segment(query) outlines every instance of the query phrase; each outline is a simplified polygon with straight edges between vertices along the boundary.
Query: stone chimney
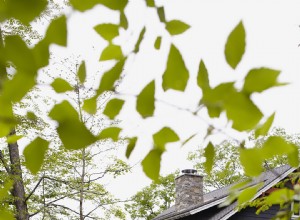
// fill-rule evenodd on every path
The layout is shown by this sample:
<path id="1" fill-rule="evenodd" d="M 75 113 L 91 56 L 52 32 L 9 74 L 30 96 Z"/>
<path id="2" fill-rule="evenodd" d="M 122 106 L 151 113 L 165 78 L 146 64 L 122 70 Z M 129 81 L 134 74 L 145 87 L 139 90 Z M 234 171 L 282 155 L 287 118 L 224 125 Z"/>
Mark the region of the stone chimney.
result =
<path id="1" fill-rule="evenodd" d="M 182 170 L 182 174 L 176 178 L 175 177 L 175 181 L 176 195 L 175 202 L 176 212 L 181 211 L 188 208 L 192 206 L 203 202 L 203 176 L 199 175 L 196 170 L 192 169 L 184 169 L 186 170 Z"/>

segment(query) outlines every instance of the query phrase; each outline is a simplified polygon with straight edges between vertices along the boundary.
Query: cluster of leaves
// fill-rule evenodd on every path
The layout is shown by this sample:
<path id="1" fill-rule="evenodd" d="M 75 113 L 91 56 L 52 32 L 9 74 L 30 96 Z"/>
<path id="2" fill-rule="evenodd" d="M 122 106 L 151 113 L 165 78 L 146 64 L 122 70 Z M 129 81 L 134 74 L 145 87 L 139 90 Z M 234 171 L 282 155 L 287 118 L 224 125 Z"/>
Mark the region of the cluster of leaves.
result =
<path id="1" fill-rule="evenodd" d="M 129 213 L 132 219 L 145 219 L 149 220 L 155 217 L 163 211 L 169 208 L 174 203 L 175 197 L 175 185 L 174 180 L 178 173 L 174 173 L 163 177 L 159 177 L 158 181 L 152 183 L 138 192 L 132 197 L 130 202 L 124 206 L 126 210 Z"/>
<path id="2" fill-rule="evenodd" d="M 0 89 L 0 137 L 7 136 L 19 123 L 13 113 L 13 103 L 19 102 L 36 84 L 37 71 L 49 64 L 49 45 L 54 44 L 66 47 L 67 41 L 67 18 L 63 15 L 52 21 L 47 30 L 45 37 L 30 49 L 20 36 L 6 36 L 5 44 L 0 46 L 0 65 L 5 67 L 7 63 L 12 63 L 17 71 L 10 80 L 1 69 L 0 76 L 1 80 Z M 205 107 L 210 117 L 215 118 L 224 113 L 228 120 L 232 122 L 232 128 L 241 132 L 254 130 L 255 136 L 266 135 L 273 122 L 274 115 L 270 116 L 265 122 L 261 122 L 264 115 L 252 100 L 253 95 L 282 84 L 277 81 L 280 72 L 272 69 L 263 67 L 250 69 L 244 78 L 244 82 L 241 88 L 237 88 L 235 81 L 222 83 L 214 87 L 210 87 L 208 71 L 203 60 L 201 60 L 196 81 L 202 93 L 198 107 Z M 98 4 L 120 13 L 120 19 L 118 24 L 100 24 L 95 27 L 95 31 L 109 43 L 100 56 L 100 61 L 115 60 L 114 66 L 103 74 L 98 88 L 94 96 L 84 102 L 83 108 L 86 113 L 95 114 L 97 110 L 97 100 L 99 96 L 108 91 L 114 91 L 116 82 L 121 76 L 128 57 L 132 54 L 138 54 L 146 32 L 146 26 L 142 29 L 132 52 L 128 54 L 123 54 L 121 46 L 113 43 L 114 38 L 118 36 L 120 28 L 127 29 L 128 25 L 125 10 L 128 4 L 128 0 L 95 0 L 89 1 L 71 0 L 70 5 L 75 11 L 86 12 Z M 54 106 L 48 115 L 58 123 L 57 130 L 60 139 L 66 149 L 82 149 L 100 140 L 109 139 L 116 141 L 120 138 L 121 128 L 115 126 L 107 127 L 98 134 L 91 133 L 82 122 L 81 116 L 67 100 Z M 175 44 L 170 43 L 170 48 L 166 63 L 166 67 L 162 76 L 162 85 L 158 85 L 158 80 L 151 80 L 136 97 L 136 110 L 144 118 L 153 117 L 155 110 L 156 100 L 155 96 L 157 89 L 161 87 L 163 91 L 174 90 L 180 92 L 184 92 L 190 79 L 190 75 L 180 51 Z M 277 136 L 272 136 L 259 148 L 246 149 L 241 143 L 239 152 L 240 160 L 246 175 L 253 177 L 259 175 L 262 171 L 262 165 L 264 161 L 278 155 L 287 155 L 289 164 L 293 166 L 299 166 L 298 151 L 296 146 Z M 153 135 L 154 146 L 142 162 L 143 169 L 146 175 L 155 180 L 159 178 L 161 156 L 166 151 L 166 144 L 179 141 L 179 136 L 169 127 L 163 127 Z M 28 2 L 18 1 L 5 1 L 0 3 L 0 22 L 13 18 L 27 24 L 39 16 L 47 6 L 47 0 L 32 0 Z M 242 59 L 246 46 L 246 34 L 244 26 L 241 21 L 229 35 L 226 42 L 224 52 L 227 63 L 233 70 L 237 67 Z M 41 168 L 48 145 L 48 141 L 38 137 L 27 146 L 24 152 L 27 168 L 33 173 L 37 173 Z M 154 0 L 145 0 L 147 7 L 156 9 L 160 22 L 164 24 L 167 32 L 173 36 L 184 33 L 190 26 L 179 20 L 166 20 L 164 7 L 157 7 Z M 126 100 L 116 98 L 107 103 L 104 112 L 110 119 L 114 119 L 120 112 Z M 206 162 L 205 169 L 210 174 L 215 156 L 215 148 L 210 142 L 205 149 Z M 51 84 L 57 93 L 68 92 L 71 88 L 65 80 L 57 79 Z M 136 145 L 137 137 L 128 138 L 128 148 L 126 154 L 128 158 Z M 78 77 L 81 83 L 85 82 L 86 73 L 84 61 L 78 69 Z M 162 38 L 158 35 L 154 47 L 159 50 Z M 208 136 L 215 128 L 209 127 Z M 248 158 L 256 157 L 255 161 Z"/>
<path id="3" fill-rule="evenodd" d="M 239 159 L 239 151 L 240 143 L 233 140 L 231 141 L 225 141 L 219 145 L 215 146 L 214 149 L 215 156 L 213 162 L 212 170 L 207 176 L 206 173 L 207 163 L 205 150 L 201 148 L 195 152 L 191 152 L 187 158 L 194 163 L 194 168 L 198 170 L 201 174 L 205 176 L 204 180 L 205 182 L 204 186 L 207 191 L 212 189 L 216 189 L 233 184 L 247 178 L 245 174 L 241 163 Z M 300 145 L 299 136 L 298 134 L 287 134 L 285 130 L 281 128 L 274 128 L 265 136 L 255 139 L 255 134 L 250 135 L 247 142 L 244 144 L 249 148 L 261 148 L 267 140 L 271 137 L 279 137 L 284 139 L 288 143 L 295 144 L 299 150 Z M 270 169 L 284 165 L 288 163 L 287 155 L 274 155 L 274 157 L 265 160 L 263 166 L 264 171 Z"/>

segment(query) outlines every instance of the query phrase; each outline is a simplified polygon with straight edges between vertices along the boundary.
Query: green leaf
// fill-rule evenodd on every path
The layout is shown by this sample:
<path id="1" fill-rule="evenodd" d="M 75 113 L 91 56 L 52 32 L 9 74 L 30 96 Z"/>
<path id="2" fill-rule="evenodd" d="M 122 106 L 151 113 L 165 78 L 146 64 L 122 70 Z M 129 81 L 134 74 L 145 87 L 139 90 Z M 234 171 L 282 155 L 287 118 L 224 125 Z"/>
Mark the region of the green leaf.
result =
<path id="1" fill-rule="evenodd" d="M 126 59 L 122 59 L 111 69 L 109 71 L 105 72 L 101 80 L 99 88 L 97 92 L 98 95 L 102 94 L 105 91 L 114 90 L 114 84 L 116 81 L 120 76 L 123 70 L 123 68 Z"/>
<path id="2" fill-rule="evenodd" d="M 126 139 L 128 140 L 128 145 L 126 151 L 126 157 L 129 158 L 136 145 L 137 137 L 132 137 L 134 138 L 130 138 Z"/>
<path id="3" fill-rule="evenodd" d="M 67 23 L 66 16 L 65 15 L 53 20 L 50 24 L 45 35 L 45 39 L 48 43 L 49 44 L 53 43 L 62 46 L 67 46 Z"/>
<path id="4" fill-rule="evenodd" d="M 270 69 L 266 68 L 261 68 L 257 69 L 254 69 L 250 70 L 245 78 L 244 86 L 243 89 L 246 93 L 261 92 L 268 89 L 278 85 L 277 79 L 278 75 L 279 77 L 280 71 Z"/>
<path id="5" fill-rule="evenodd" d="M 91 114 L 95 114 L 97 111 L 97 96 L 95 96 L 89 99 L 84 100 L 83 109 L 85 111 Z"/>
<path id="6" fill-rule="evenodd" d="M 241 192 L 238 197 L 238 206 L 242 205 L 247 202 L 251 201 L 251 199 L 253 199 L 258 190 L 262 187 L 263 184 L 261 183 L 259 184 L 258 184 L 254 186 L 248 187 Z"/>
<path id="7" fill-rule="evenodd" d="M 146 28 L 144 27 L 141 32 L 140 31 L 139 37 L 135 46 L 134 53 L 138 53 L 140 48 L 140 45 L 144 37 L 145 31 L 146 33 Z"/>
<path id="8" fill-rule="evenodd" d="M 284 189 L 277 189 L 277 190 L 272 192 L 271 194 L 267 196 L 265 202 L 270 205 L 281 204 L 285 204 L 287 202 L 291 201 L 294 195 L 295 194 L 293 190 L 286 188 L 282 188 Z"/>
<path id="9" fill-rule="evenodd" d="M 160 163 L 161 159 L 162 151 L 158 149 L 155 149 L 151 150 L 141 163 L 143 168 L 144 173 L 150 178 L 155 181 L 157 181 L 159 177 L 160 167 Z"/>
<path id="10" fill-rule="evenodd" d="M 100 61 L 113 60 L 111 59 L 121 60 L 123 57 L 123 55 L 121 47 L 118 45 L 109 44 L 102 52 L 101 56 L 100 57 Z"/>
<path id="11" fill-rule="evenodd" d="M 38 137 L 28 145 L 26 147 L 23 152 L 25 159 L 25 164 L 28 170 L 33 174 L 37 174 L 41 167 L 43 163 L 46 151 L 48 150 L 48 142 Z"/>
<path id="12" fill-rule="evenodd" d="M 137 97 L 136 104 L 136 108 L 137 110 L 143 118 L 149 117 L 154 115 L 153 114 L 155 109 L 155 82 L 154 80 L 148 84 L 141 92 Z"/>
<path id="13" fill-rule="evenodd" d="M 47 66 L 49 64 L 50 56 L 49 48 L 49 44 L 45 38 L 44 39 L 38 42 L 32 50 L 33 55 L 36 62 L 37 68 L 39 68 Z"/>
<path id="14" fill-rule="evenodd" d="M 35 76 L 37 69 L 37 68 L 35 64 L 35 60 L 32 51 L 27 47 L 26 43 L 22 40 L 20 36 L 7 36 L 5 39 L 5 51 L 6 59 L 10 61 L 15 65 L 17 70 L 32 76 Z"/>
<path id="15" fill-rule="evenodd" d="M 160 49 L 162 37 L 160 36 L 156 38 L 155 43 L 154 45 L 155 49 L 159 50 Z"/>
<path id="16" fill-rule="evenodd" d="M 178 136 L 172 129 L 168 127 L 165 127 L 153 135 L 154 145 L 155 145 L 155 149 L 160 149 L 162 152 L 165 151 L 165 146 L 166 144 L 171 142 L 175 142 L 179 141 L 179 137 Z"/>
<path id="17" fill-rule="evenodd" d="M 110 42 L 111 41 L 116 37 L 119 35 L 119 26 L 114 24 L 100 24 L 96 26 L 95 25 L 94 29 L 101 37 Z"/>
<path id="18" fill-rule="evenodd" d="M 73 88 L 68 82 L 63 79 L 59 78 L 58 78 L 54 80 L 51 85 L 57 93 L 63 93 L 68 91 L 72 91 L 73 89 Z"/>
<path id="19" fill-rule="evenodd" d="M 212 117 L 219 117 L 221 112 L 224 110 L 224 104 L 227 99 L 230 98 L 232 93 L 236 92 L 235 88 L 234 87 L 234 83 L 230 82 L 226 83 L 223 83 L 212 89 L 208 89 L 203 90 L 203 96 L 200 102 L 200 104 L 204 104 L 207 108 L 209 116 Z"/>
<path id="20" fill-rule="evenodd" d="M 2 99 L 6 101 L 5 105 L 6 105 L 10 106 L 8 102 L 16 102 L 20 101 L 35 84 L 35 76 L 34 74 L 30 75 L 24 72 L 20 71 L 18 71 L 15 75 L 13 79 L 11 80 L 6 81 L 4 85 L 3 86 L 2 95 Z M 1 111 L 5 111 L 4 110 L 3 108 L 7 108 L 2 106 L 1 107 Z M 10 111 L 9 109 L 6 110 Z"/>
<path id="21" fill-rule="evenodd" d="M 255 131 L 255 138 L 257 138 L 261 135 L 262 136 L 268 135 L 267 134 L 273 123 L 275 116 L 275 111 L 266 121 L 265 123 L 258 127 Z"/>
<path id="22" fill-rule="evenodd" d="M 14 214 L 10 211 L 8 210 L 0 210 L 0 219 L 11 220 L 15 220 Z"/>
<path id="23" fill-rule="evenodd" d="M 161 22 L 165 23 L 166 21 L 164 7 L 158 7 L 157 9 L 157 13 Z"/>
<path id="24" fill-rule="evenodd" d="M 209 143 L 205 149 L 204 154 L 205 159 L 206 157 L 206 161 L 204 162 L 204 166 L 205 170 L 209 175 L 211 171 L 214 163 L 215 151 L 213 144 L 210 141 Z"/>
<path id="25" fill-rule="evenodd" d="M 146 2 L 147 7 L 155 7 L 155 4 L 154 0 L 145 0 Z"/>
<path id="26" fill-rule="evenodd" d="M 197 79 L 197 83 L 198 85 L 202 90 L 203 91 L 210 89 L 209 81 L 208 72 L 205 65 L 203 61 L 201 59 L 199 66 L 198 74 Z"/>
<path id="27" fill-rule="evenodd" d="M 179 20 L 172 20 L 166 23 L 166 27 L 167 31 L 171 34 L 169 35 L 177 35 L 181 34 L 190 28 L 191 27 L 187 24 Z"/>
<path id="28" fill-rule="evenodd" d="M 121 128 L 115 127 L 109 127 L 104 129 L 103 129 L 98 136 L 98 139 L 109 139 L 109 138 L 113 140 L 114 141 L 118 141 L 120 132 L 121 132 Z"/>
<path id="29" fill-rule="evenodd" d="M 289 164 L 294 167 L 298 167 L 299 166 L 298 149 L 296 145 L 289 143 L 281 137 L 277 136 L 272 136 L 267 139 L 267 140 L 263 145 L 261 149 L 262 154 L 265 159 L 269 159 L 275 157 L 273 156 L 282 155 L 287 155 Z"/>
<path id="30" fill-rule="evenodd" d="M 260 149 L 254 148 L 252 149 L 240 149 L 240 161 L 244 169 L 246 175 L 254 177 L 260 175 L 263 170 L 262 164 L 263 162 L 263 158 L 261 157 L 261 153 Z"/>
<path id="31" fill-rule="evenodd" d="M 4 1 L 4 3 L 1 3 L 6 5 L 6 7 L 4 6 L 6 10 L 7 16 L 6 18 L 12 17 L 19 20 L 23 23 L 27 25 L 42 13 L 42 11 L 46 8 L 47 4 L 47 0 L 25 0 L 27 1 L 19 0 L 11 0 L 7 1 Z"/>
<path id="32" fill-rule="evenodd" d="M 78 70 L 77 75 L 81 83 L 85 83 L 84 82 L 86 78 L 86 68 L 85 61 L 82 61 L 82 62 L 79 67 Z"/>
<path id="33" fill-rule="evenodd" d="M 227 63 L 234 69 L 235 69 L 241 60 L 245 50 L 246 40 L 245 42 L 246 35 L 244 27 L 242 22 L 240 22 L 230 34 L 227 40 L 225 47 L 225 55 Z"/>
<path id="34" fill-rule="evenodd" d="M 56 120 L 59 124 L 57 130 L 59 136 L 62 142 L 66 149 L 75 149 L 75 150 L 83 148 L 95 142 L 97 139 L 85 126 L 79 119 L 79 117 L 76 111 L 67 101 L 63 101 L 63 102 L 55 106 L 51 111 L 49 115 L 52 119 Z"/>
<path id="35" fill-rule="evenodd" d="M 228 119 L 232 119 L 233 123 L 232 127 L 237 130 L 242 131 L 244 131 L 252 129 L 256 126 L 262 117 L 263 115 L 261 112 L 252 101 L 249 97 L 242 93 L 239 93 L 235 92 L 237 93 L 232 93 L 226 100 L 225 104 L 224 108 L 225 107 Z"/>
<path id="36" fill-rule="evenodd" d="M 128 28 L 128 21 L 126 16 L 124 12 L 122 11 L 120 14 L 120 26 L 124 28 L 126 31 Z"/>
<path id="37" fill-rule="evenodd" d="M 113 10 L 123 10 L 127 4 L 128 0 L 90 0 L 86 1 L 80 0 L 70 0 L 70 3 L 73 8 L 82 12 L 88 10 L 92 9 L 95 6 L 99 4 L 101 4 Z"/>
<path id="38" fill-rule="evenodd" d="M 103 114 L 107 116 L 112 120 L 118 115 L 123 106 L 124 102 L 124 100 L 118 99 L 111 99 L 106 105 L 105 110 L 104 108 Z"/>
<path id="39" fill-rule="evenodd" d="M 11 143 L 9 144 L 14 143 L 15 143 L 24 136 L 17 135 L 15 134 L 16 135 L 11 135 L 7 137 L 7 143 Z"/>
<path id="40" fill-rule="evenodd" d="M 189 73 L 186 67 L 183 59 L 182 56 L 177 48 L 172 44 L 170 50 L 168 58 L 167 65 L 166 69 L 163 75 L 163 81 L 162 86 L 164 90 L 165 91 L 169 89 L 172 89 L 180 91 L 184 91 L 186 87 L 189 77 Z"/>

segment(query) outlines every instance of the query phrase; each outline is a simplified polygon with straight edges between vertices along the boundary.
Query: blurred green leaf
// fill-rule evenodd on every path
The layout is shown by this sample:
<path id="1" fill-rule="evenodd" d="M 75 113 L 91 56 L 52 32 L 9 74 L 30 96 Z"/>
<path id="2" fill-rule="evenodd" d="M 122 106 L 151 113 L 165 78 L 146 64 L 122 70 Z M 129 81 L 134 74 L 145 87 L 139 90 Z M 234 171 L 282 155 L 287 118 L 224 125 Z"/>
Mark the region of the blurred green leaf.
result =
<path id="1" fill-rule="evenodd" d="M 25 158 L 25 164 L 28 170 L 33 174 L 37 174 L 41 167 L 43 163 L 46 151 L 48 150 L 48 142 L 38 137 L 28 145 L 25 148 L 23 153 Z"/>
<path id="2" fill-rule="evenodd" d="M 165 23 L 166 21 L 164 7 L 158 7 L 157 9 L 157 13 L 161 22 Z"/>
<path id="3" fill-rule="evenodd" d="M 277 79 L 278 75 L 279 77 L 280 71 L 270 69 L 266 68 L 262 68 L 258 69 L 254 69 L 250 70 L 245 78 L 244 86 L 243 89 L 246 93 L 261 92 L 268 89 L 278 85 Z"/>
<path id="4" fill-rule="evenodd" d="M 242 205 L 247 202 L 248 202 L 252 199 L 253 199 L 258 190 L 263 186 L 263 183 L 259 183 L 261 184 L 258 184 L 254 186 L 248 187 L 241 192 L 238 197 L 238 205 Z"/>
<path id="5" fill-rule="evenodd" d="M 98 90 L 97 93 L 99 95 L 103 93 L 105 91 L 114 90 L 114 84 L 119 78 L 123 70 L 123 68 L 126 59 L 121 59 L 123 60 L 118 61 L 114 67 L 106 72 L 104 74 L 101 79 L 100 85 Z"/>
<path id="6" fill-rule="evenodd" d="M 72 91 L 73 89 L 73 88 L 68 82 L 63 79 L 59 78 L 56 78 L 52 83 L 51 85 L 57 93 L 63 93 L 68 91 Z"/>
<path id="7" fill-rule="evenodd" d="M 101 37 L 110 42 L 111 41 L 116 37 L 119 35 L 119 26 L 114 24 L 100 24 L 96 26 L 95 25 L 94 29 Z"/>
<path id="8" fill-rule="evenodd" d="M 268 132 L 273 123 L 275 115 L 275 111 L 266 121 L 265 123 L 258 127 L 255 131 L 255 138 L 258 138 L 260 135 L 263 136 L 267 135 Z"/>
<path id="9" fill-rule="evenodd" d="M 7 220 L 15 220 L 14 214 L 10 211 L 8 210 L 0 210 L 0 219 Z"/>
<path id="10" fill-rule="evenodd" d="M 130 138 L 126 139 L 128 140 L 128 143 L 126 151 L 126 157 L 129 158 L 136 145 L 137 137 L 132 137 L 134 138 Z"/>
<path id="11" fill-rule="evenodd" d="M 179 20 L 172 20 L 168 22 L 166 22 L 166 27 L 167 31 L 171 34 L 169 35 L 177 35 L 181 34 L 190 28 L 191 27 L 187 24 Z"/>
<path id="12" fill-rule="evenodd" d="M 281 155 L 287 155 L 289 164 L 294 167 L 299 167 L 298 148 L 295 144 L 289 143 L 281 137 L 279 136 L 272 136 L 267 139 L 267 140 L 263 145 L 261 149 L 261 152 L 264 158 L 267 159 L 273 158 L 274 156 Z"/>
<path id="13" fill-rule="evenodd" d="M 124 102 L 124 100 L 118 99 L 111 99 L 106 105 L 105 110 L 104 108 L 103 114 L 107 116 L 112 120 L 118 115 L 123 106 Z"/>
<path id="14" fill-rule="evenodd" d="M 39 41 L 32 50 L 33 55 L 38 69 L 39 68 L 49 65 L 50 54 L 49 49 L 49 44 L 46 39 L 42 39 L 44 40 Z"/>
<path id="15" fill-rule="evenodd" d="M 155 7 L 155 1 L 153 0 L 144 0 L 146 1 L 146 5 L 149 7 Z"/>
<path id="16" fill-rule="evenodd" d="M 236 92 L 235 88 L 234 87 L 234 83 L 231 82 L 219 84 L 218 86 L 212 89 L 208 89 L 208 85 L 204 83 L 205 81 L 205 72 L 203 68 L 201 72 L 201 74 L 203 78 L 201 83 L 204 85 L 200 84 L 203 86 L 203 96 L 201 100 L 200 99 L 200 104 L 204 104 L 207 108 L 209 116 L 212 117 L 219 117 L 221 112 L 224 110 L 225 101 L 229 98 L 230 98 L 232 93 Z"/>
<path id="17" fill-rule="evenodd" d="M 113 10 L 123 10 L 127 4 L 128 0 L 91 0 L 87 1 L 77 0 L 70 0 L 70 3 L 73 8 L 82 12 L 93 8 L 95 6 L 99 4 L 101 4 Z"/>
<path id="18" fill-rule="evenodd" d="M 253 177 L 260 175 L 263 170 L 262 164 L 264 159 L 261 157 L 261 153 L 260 149 L 254 148 L 252 149 L 240 149 L 240 161 L 244 169 L 246 175 Z"/>
<path id="19" fill-rule="evenodd" d="M 67 101 L 63 101 L 63 102 L 59 104 L 54 106 L 49 115 L 52 119 L 56 120 L 59 124 L 57 130 L 59 136 L 62 142 L 66 149 L 80 149 L 85 147 L 95 142 L 97 139 L 85 126 L 79 119 L 79 117 L 76 111 Z"/>
<path id="20" fill-rule="evenodd" d="M 53 43 L 62 46 L 67 46 L 67 23 L 66 16 L 65 15 L 53 20 L 50 24 L 45 35 L 45 39 L 49 45 L 50 44 Z"/>
<path id="21" fill-rule="evenodd" d="M 165 146 L 166 144 L 171 142 L 175 142 L 179 141 L 179 137 L 178 136 L 172 129 L 168 127 L 165 127 L 153 135 L 154 145 L 155 145 L 155 149 L 160 149 L 162 152 L 165 151 Z"/>
<path id="22" fill-rule="evenodd" d="M 124 11 L 123 10 L 120 14 L 120 26 L 124 28 L 126 31 L 128 28 L 128 21 Z"/>
<path id="23" fill-rule="evenodd" d="M 272 192 L 271 194 L 266 197 L 266 204 L 272 205 L 277 204 L 284 204 L 289 201 L 291 201 L 294 195 L 295 194 L 293 190 L 286 188 L 282 188 L 284 189 L 277 189 L 277 190 Z"/>
<path id="24" fill-rule="evenodd" d="M 139 37 L 135 46 L 134 53 L 138 53 L 140 48 L 140 45 L 144 37 L 145 31 L 146 33 L 146 28 L 144 27 L 141 31 L 139 35 Z"/>
<path id="25" fill-rule="evenodd" d="M 119 45 L 109 44 L 102 52 L 101 56 L 100 57 L 100 61 L 112 60 L 113 59 L 119 60 L 123 58 L 123 55 L 121 47 Z"/>
<path id="26" fill-rule="evenodd" d="M 233 123 L 232 127 L 237 130 L 242 131 L 253 129 L 258 123 L 262 117 L 263 115 L 261 112 L 252 101 L 249 97 L 242 93 L 239 93 L 235 92 L 237 93 L 232 93 L 226 100 L 225 104 L 224 108 L 225 107 L 228 119 L 232 119 Z"/>
<path id="27" fill-rule="evenodd" d="M 153 80 L 143 89 L 137 97 L 136 104 L 136 108 L 137 110 L 143 118 L 149 117 L 154 115 L 153 114 L 155 109 L 155 81 Z"/>
<path id="28" fill-rule="evenodd" d="M 15 135 L 11 135 L 7 137 L 7 143 L 15 143 L 24 136 L 13 134 Z"/>
<path id="29" fill-rule="evenodd" d="M 246 42 L 245 37 L 246 39 L 246 35 L 244 27 L 242 22 L 240 22 L 234 29 L 230 34 L 227 40 L 225 47 L 225 55 L 227 63 L 234 69 L 235 69 L 240 62 L 245 51 Z"/>
<path id="30" fill-rule="evenodd" d="M 5 4 L 4 9 L 5 9 L 4 13 L 6 13 L 6 16 L 4 16 L 6 19 L 12 17 L 19 20 L 23 23 L 27 25 L 42 13 L 42 12 L 46 7 L 48 2 L 45 0 L 25 0 L 27 1 L 20 0 L 7 0 L 9 1 L 5 1 L 1 4 Z M 3 15 L 2 17 L 1 15 L 0 17 L 3 21 Z"/>
<path id="31" fill-rule="evenodd" d="M 31 50 L 27 47 L 26 43 L 22 40 L 20 36 L 7 36 L 5 39 L 5 51 L 6 59 L 9 61 L 13 62 L 17 69 L 18 70 L 29 75 L 34 76 L 36 73 L 37 69 L 35 64 L 35 60 Z"/>
<path id="32" fill-rule="evenodd" d="M 103 129 L 98 136 L 98 139 L 109 139 L 109 138 L 113 140 L 114 141 L 118 141 L 120 132 L 121 132 L 121 128 L 115 127 L 109 127 L 104 129 Z"/>
<path id="33" fill-rule="evenodd" d="M 78 70 L 77 74 L 80 81 L 80 83 L 84 83 L 86 78 L 86 68 L 85 61 L 82 61 L 82 62 L 79 67 Z"/>
<path id="34" fill-rule="evenodd" d="M 208 72 L 204 63 L 203 60 L 201 60 L 199 66 L 198 74 L 197 78 L 197 82 L 198 86 L 202 89 L 203 92 L 206 90 L 210 89 L 209 81 Z"/>
<path id="35" fill-rule="evenodd" d="M 159 50 L 160 49 L 162 37 L 160 36 L 156 38 L 155 43 L 154 45 L 155 49 Z"/>
<path id="36" fill-rule="evenodd" d="M 172 44 L 170 50 L 168 58 L 167 65 L 166 69 L 163 75 L 163 81 L 162 86 L 164 90 L 165 91 L 169 89 L 179 90 L 180 91 L 184 91 L 186 87 L 189 77 L 189 73 L 186 67 L 183 59 L 182 56 L 177 48 Z"/>
<path id="37" fill-rule="evenodd" d="M 158 149 L 154 149 L 150 151 L 141 163 L 143 168 L 144 173 L 150 178 L 155 181 L 157 181 L 159 177 L 160 168 L 160 164 L 161 160 L 162 151 Z"/>
<path id="38" fill-rule="evenodd" d="M 205 149 L 204 154 L 205 159 L 206 157 L 206 161 L 204 162 L 204 166 L 205 170 L 209 175 L 211 171 L 214 163 L 215 151 L 213 144 L 210 141 L 209 143 Z"/>
<path id="39" fill-rule="evenodd" d="M 10 106 L 8 102 L 17 102 L 21 100 L 27 93 L 30 89 L 32 89 L 35 84 L 35 76 L 34 74 L 30 75 L 26 73 L 21 71 L 17 71 L 12 80 L 7 80 L 3 86 L 2 95 L 1 99 L 6 101 L 5 105 L 6 105 Z M 5 111 L 6 107 L 1 106 L 1 111 Z"/>
<path id="40" fill-rule="evenodd" d="M 91 114 L 95 114 L 97 110 L 97 96 L 95 96 L 89 99 L 84 100 L 83 109 L 85 111 Z"/>

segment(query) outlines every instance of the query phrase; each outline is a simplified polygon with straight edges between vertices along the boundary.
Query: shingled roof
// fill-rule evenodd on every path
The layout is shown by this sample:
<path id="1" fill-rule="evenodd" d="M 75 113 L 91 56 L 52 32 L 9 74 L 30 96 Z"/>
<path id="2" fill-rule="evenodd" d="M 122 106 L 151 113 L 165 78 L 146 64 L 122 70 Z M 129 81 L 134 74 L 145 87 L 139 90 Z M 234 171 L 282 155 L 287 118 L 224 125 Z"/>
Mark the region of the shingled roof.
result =
<path id="1" fill-rule="evenodd" d="M 203 202 L 199 204 L 196 204 L 186 209 L 176 213 L 175 205 L 166 210 L 153 219 L 155 220 L 170 220 L 184 218 L 182 217 L 193 215 L 197 213 L 205 210 L 209 208 L 220 204 L 225 201 L 226 197 L 229 195 L 229 191 L 232 186 L 231 185 L 212 191 L 203 195 Z M 268 171 L 264 172 L 258 177 L 248 184 L 248 186 L 254 185 L 260 183 L 264 183 L 262 187 L 258 191 L 254 199 L 260 196 L 264 192 L 286 177 L 288 175 L 293 172 L 296 168 L 291 167 L 288 165 L 284 165 Z M 230 205 L 221 209 L 216 213 L 208 219 L 215 220 L 227 219 L 233 215 L 237 212 L 237 202 L 235 202 Z"/>

